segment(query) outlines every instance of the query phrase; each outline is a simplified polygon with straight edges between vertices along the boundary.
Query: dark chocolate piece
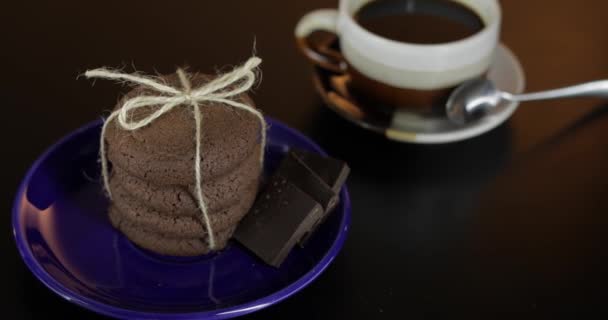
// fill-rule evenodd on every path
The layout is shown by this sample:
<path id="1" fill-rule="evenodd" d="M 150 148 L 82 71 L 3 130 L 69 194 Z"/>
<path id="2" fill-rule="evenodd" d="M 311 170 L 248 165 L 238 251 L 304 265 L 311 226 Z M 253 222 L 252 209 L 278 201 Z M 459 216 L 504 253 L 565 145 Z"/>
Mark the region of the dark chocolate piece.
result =
<path id="1" fill-rule="evenodd" d="M 339 193 L 351 170 L 345 162 L 334 158 L 324 157 L 318 154 L 301 150 L 294 150 L 290 152 L 301 160 L 311 169 L 328 185 L 337 193 Z"/>
<path id="2" fill-rule="evenodd" d="M 282 175 L 288 178 L 288 180 L 310 196 L 322 206 L 325 212 L 328 212 L 335 207 L 338 201 L 338 194 L 331 189 L 321 178 L 298 157 L 294 154 L 290 152 L 286 156 L 281 163 L 276 173 L 277 174 Z"/>
<path id="3" fill-rule="evenodd" d="M 310 169 L 332 189 L 337 196 L 339 201 L 339 193 L 349 174 L 350 169 L 345 162 L 332 158 L 322 156 L 318 154 L 301 150 L 290 151 L 290 156 L 302 162 Z M 300 247 L 304 247 L 317 227 L 324 222 L 329 214 L 335 207 L 339 203 L 336 201 L 330 206 L 326 208 L 323 216 L 311 230 L 300 239 L 299 244 Z"/>
<path id="4" fill-rule="evenodd" d="M 268 264 L 277 267 L 282 263 L 297 241 L 303 247 L 315 230 L 335 207 L 338 202 L 338 194 L 350 171 L 349 167 L 342 161 L 303 151 L 297 150 L 288 153 L 247 216 L 241 222 L 234 235 L 235 239 Z"/>
<path id="5" fill-rule="evenodd" d="M 260 194 L 248 215 L 242 220 L 234 234 L 234 238 L 269 265 L 279 267 L 297 242 L 323 217 L 324 210 L 316 201 L 278 172 L 271 178 L 265 191 Z"/>

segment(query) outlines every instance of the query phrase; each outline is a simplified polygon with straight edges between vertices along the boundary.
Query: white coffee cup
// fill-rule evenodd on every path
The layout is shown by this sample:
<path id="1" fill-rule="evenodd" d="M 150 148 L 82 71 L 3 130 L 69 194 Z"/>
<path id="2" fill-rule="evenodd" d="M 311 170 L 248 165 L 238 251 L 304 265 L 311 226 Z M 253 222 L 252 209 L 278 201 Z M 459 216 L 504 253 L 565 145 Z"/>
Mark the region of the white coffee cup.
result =
<path id="1" fill-rule="evenodd" d="M 497 0 L 452 0 L 462 4 L 474 11 L 484 23 L 483 29 L 469 37 L 452 42 L 433 44 L 417 44 L 400 42 L 382 37 L 371 32 L 362 27 L 355 21 L 354 16 L 361 7 L 374 0 L 340 0 L 338 9 L 321 9 L 306 14 L 297 24 L 295 34 L 299 47 L 314 64 L 334 72 L 348 73 L 355 85 L 381 101 L 398 107 L 419 109 L 430 107 L 422 105 L 469 79 L 481 76 L 488 70 L 499 42 L 501 19 L 501 9 Z M 313 32 L 321 30 L 335 33 L 339 39 L 341 52 L 330 52 L 316 48 L 309 43 L 308 38 Z"/>

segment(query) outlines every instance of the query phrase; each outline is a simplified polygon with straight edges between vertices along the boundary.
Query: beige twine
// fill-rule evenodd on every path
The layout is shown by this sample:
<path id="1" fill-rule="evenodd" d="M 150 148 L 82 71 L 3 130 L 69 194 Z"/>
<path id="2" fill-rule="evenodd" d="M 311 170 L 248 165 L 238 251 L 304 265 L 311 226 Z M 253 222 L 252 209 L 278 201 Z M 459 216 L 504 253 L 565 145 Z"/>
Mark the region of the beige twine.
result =
<path id="1" fill-rule="evenodd" d="M 243 65 L 228 73 L 222 75 L 200 87 L 193 89 L 187 76 L 182 69 L 176 70 L 183 89 L 174 88 L 159 82 L 153 78 L 135 74 L 127 74 L 103 68 L 91 70 L 84 73 L 87 78 L 101 78 L 133 83 L 143 85 L 163 95 L 145 95 L 134 97 L 125 101 L 122 107 L 112 113 L 107 119 L 102 128 L 100 146 L 100 154 L 104 187 L 110 198 L 112 197 L 109 182 L 109 177 L 105 146 L 105 135 L 108 124 L 116 118 L 123 129 L 131 131 L 144 127 L 179 105 L 189 105 L 193 107 L 195 123 L 195 138 L 196 144 L 194 169 L 196 181 L 196 197 L 209 237 L 209 243 L 211 250 L 216 248 L 215 238 L 208 214 L 202 191 L 201 166 L 201 124 L 202 120 L 199 103 L 207 101 L 212 101 L 221 103 L 245 110 L 257 116 L 261 124 L 261 147 L 260 162 L 263 163 L 266 140 L 266 123 L 262 114 L 253 107 L 234 100 L 236 96 L 249 90 L 255 82 L 256 78 L 255 70 L 262 60 L 257 57 L 252 57 Z M 140 120 L 134 121 L 130 116 L 136 109 L 154 106 L 158 107 L 154 112 Z"/>

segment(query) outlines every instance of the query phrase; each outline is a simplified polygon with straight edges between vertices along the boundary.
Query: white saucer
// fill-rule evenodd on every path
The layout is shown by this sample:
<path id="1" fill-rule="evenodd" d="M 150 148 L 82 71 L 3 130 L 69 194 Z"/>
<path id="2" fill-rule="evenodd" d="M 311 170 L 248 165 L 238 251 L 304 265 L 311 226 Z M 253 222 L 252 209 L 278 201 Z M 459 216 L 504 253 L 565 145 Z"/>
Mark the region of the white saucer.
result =
<path id="1" fill-rule="evenodd" d="M 328 106 L 340 115 L 364 128 L 384 134 L 387 138 L 398 141 L 411 143 L 432 144 L 453 142 L 468 139 L 480 135 L 493 129 L 507 120 L 517 109 L 519 103 L 505 103 L 501 105 L 492 113 L 481 119 L 465 125 L 455 125 L 445 117 L 439 116 L 422 116 L 398 110 L 390 114 L 379 114 L 357 104 L 348 93 L 346 76 L 333 74 L 317 68 L 315 74 L 315 86 Z M 493 81 L 498 88 L 511 93 L 522 93 L 525 86 L 525 78 L 523 70 L 517 58 L 505 45 L 501 44 L 496 51 L 494 60 L 488 72 L 488 78 Z"/>

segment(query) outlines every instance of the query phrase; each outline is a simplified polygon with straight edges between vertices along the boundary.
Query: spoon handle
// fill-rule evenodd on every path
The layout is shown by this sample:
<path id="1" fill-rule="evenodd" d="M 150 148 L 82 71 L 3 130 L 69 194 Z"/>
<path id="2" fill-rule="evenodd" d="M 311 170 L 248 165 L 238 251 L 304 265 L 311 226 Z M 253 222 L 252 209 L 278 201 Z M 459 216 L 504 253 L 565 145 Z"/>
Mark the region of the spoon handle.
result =
<path id="1" fill-rule="evenodd" d="M 572 86 L 551 90 L 533 93 L 522 94 L 516 95 L 508 93 L 502 93 L 502 98 L 510 101 L 519 102 L 539 100 L 544 100 L 574 97 L 604 97 L 608 98 L 608 80 L 598 80 L 600 81 L 595 81 Z"/>

